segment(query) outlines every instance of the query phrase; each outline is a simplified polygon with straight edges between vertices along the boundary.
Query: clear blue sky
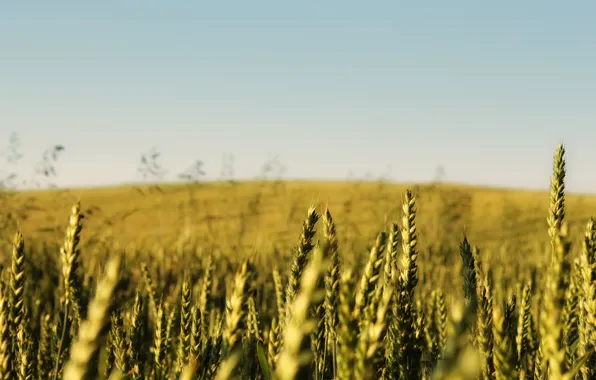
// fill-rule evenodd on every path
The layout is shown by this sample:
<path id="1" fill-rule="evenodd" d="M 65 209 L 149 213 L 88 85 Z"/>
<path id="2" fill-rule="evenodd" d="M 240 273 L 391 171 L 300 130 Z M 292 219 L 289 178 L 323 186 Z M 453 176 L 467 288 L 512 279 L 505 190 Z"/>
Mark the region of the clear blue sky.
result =
<path id="1" fill-rule="evenodd" d="M 275 155 L 287 167 L 286 178 L 345 179 L 350 171 L 357 177 L 385 175 L 394 181 L 432 181 L 437 165 L 445 167 L 445 181 L 527 188 L 547 188 L 553 151 L 561 140 L 568 149 L 568 189 L 596 193 L 596 1 L 481 1 L 384 1 L 239 1 L 199 2 L 158 1 L 48 2 L 5 2 L 0 13 L 0 138 L 3 146 L 13 130 L 21 137 L 25 157 L 19 169 L 28 174 L 44 148 L 57 142 L 67 148 L 58 164 L 58 186 L 117 184 L 134 180 L 140 154 L 155 146 L 163 155 L 162 165 L 173 173 L 182 171 L 196 159 L 203 160 L 209 178 L 219 177 L 223 154 L 234 154 L 236 178 L 257 177 L 264 162 Z"/>

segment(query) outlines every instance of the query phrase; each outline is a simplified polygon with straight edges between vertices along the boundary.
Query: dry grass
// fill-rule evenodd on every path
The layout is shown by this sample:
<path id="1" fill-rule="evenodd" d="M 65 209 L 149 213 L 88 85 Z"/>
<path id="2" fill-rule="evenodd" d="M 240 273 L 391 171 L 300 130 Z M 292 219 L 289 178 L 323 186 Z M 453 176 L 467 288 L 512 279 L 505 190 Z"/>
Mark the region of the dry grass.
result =
<path id="1" fill-rule="evenodd" d="M 343 221 L 338 226 L 338 235 L 343 245 L 350 244 L 360 248 L 369 243 L 388 220 L 400 218 L 401 206 L 399 200 L 408 186 L 381 183 L 303 182 L 290 182 L 279 184 L 256 182 L 245 182 L 232 185 L 217 183 L 202 184 L 190 189 L 183 185 L 166 185 L 161 187 L 161 192 L 143 193 L 132 187 L 121 187 L 94 189 L 37 191 L 17 195 L 13 201 L 14 208 L 26 203 L 33 208 L 27 219 L 20 221 L 22 232 L 31 238 L 57 239 L 64 234 L 63 212 L 80 198 L 84 200 L 85 210 L 94 213 L 86 215 L 86 225 L 89 231 L 82 239 L 84 244 L 91 239 L 113 239 L 124 242 L 145 240 L 147 244 L 170 242 L 189 232 L 203 243 L 215 246 L 227 245 L 270 248 L 273 239 L 277 245 L 293 244 L 296 231 L 302 223 L 303 211 L 312 204 L 327 205 L 334 213 L 335 219 Z M 527 241 L 544 240 L 543 232 L 545 205 L 548 201 L 548 192 L 510 190 L 448 185 L 425 186 L 413 187 L 420 213 L 418 222 L 421 232 L 435 236 L 459 233 L 465 228 L 469 238 L 484 247 L 508 241 L 519 243 L 520 237 Z M 580 233 L 583 220 L 596 213 L 596 196 L 571 194 L 567 198 L 568 221 L 573 235 Z M 5 240 L 9 241 L 13 236 L 5 230 Z M 445 228 L 446 224 L 454 225 L 448 232 Z"/>

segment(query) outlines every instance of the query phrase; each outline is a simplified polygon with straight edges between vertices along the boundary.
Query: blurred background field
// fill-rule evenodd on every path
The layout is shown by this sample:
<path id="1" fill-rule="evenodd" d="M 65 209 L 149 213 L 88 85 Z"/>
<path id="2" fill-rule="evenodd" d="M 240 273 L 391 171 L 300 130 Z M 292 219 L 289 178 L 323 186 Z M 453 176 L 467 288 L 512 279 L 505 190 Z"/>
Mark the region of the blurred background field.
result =
<path id="1" fill-rule="evenodd" d="M 5 195 L 4 212 L 19 216 L 19 224 L 26 237 L 62 243 L 68 211 L 73 203 L 80 199 L 85 217 L 85 232 L 80 243 L 84 245 L 99 242 L 125 245 L 131 242 L 147 248 L 159 245 L 174 247 L 177 242 L 186 239 L 209 250 L 270 253 L 276 250 L 289 250 L 295 245 L 307 208 L 313 204 L 321 210 L 328 205 L 336 220 L 340 242 L 346 251 L 365 252 L 378 233 L 400 217 L 403 193 L 408 186 L 383 182 L 347 182 L 254 181 L 148 186 L 144 185 L 86 189 L 29 191 Z M 540 250 L 548 240 L 545 227 L 548 198 L 548 192 L 527 191 L 444 184 L 409 185 L 417 197 L 417 217 L 421 249 L 457 247 L 464 233 L 478 246 L 499 253 L 521 255 L 525 252 Z M 587 218 L 596 213 L 596 195 L 569 194 L 567 199 L 568 221 L 571 235 L 576 238 L 582 233 Z M 16 226 L 15 221 L 6 220 L 12 226 L 3 230 L 6 243 L 12 238 L 11 232 Z"/>
<path id="2" fill-rule="evenodd" d="M 341 234 L 357 245 L 359 240 L 369 240 L 388 221 L 395 219 L 401 209 L 401 198 L 407 185 L 367 182 L 256 182 L 192 184 L 188 185 L 130 186 L 86 189 L 27 191 L 10 195 L 10 203 L 5 204 L 4 211 L 18 213 L 23 218 L 20 223 L 24 233 L 33 237 L 42 236 L 47 239 L 54 230 L 60 236 L 71 205 L 79 199 L 87 213 L 85 225 L 91 230 L 102 228 L 105 234 L 125 241 L 130 239 L 172 241 L 188 230 L 203 243 L 219 246 L 266 247 L 265 237 L 286 242 L 294 241 L 309 205 L 329 206 L 340 223 Z M 465 232 L 481 245 L 509 241 L 520 237 L 532 240 L 543 236 L 548 192 L 526 191 L 442 184 L 410 186 L 417 193 L 419 212 L 418 217 L 422 235 L 437 242 L 450 237 L 449 231 Z M 571 227 L 596 212 L 596 196 L 570 194 L 568 200 Z"/>

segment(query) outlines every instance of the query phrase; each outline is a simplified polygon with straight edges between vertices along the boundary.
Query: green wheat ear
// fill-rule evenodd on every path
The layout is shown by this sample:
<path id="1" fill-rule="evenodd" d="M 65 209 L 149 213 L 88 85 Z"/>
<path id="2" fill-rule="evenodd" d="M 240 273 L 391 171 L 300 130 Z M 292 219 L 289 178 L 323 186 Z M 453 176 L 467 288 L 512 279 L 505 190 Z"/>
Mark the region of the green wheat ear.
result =
<path id="1" fill-rule="evenodd" d="M 549 236 L 551 237 L 551 241 L 554 241 L 558 232 L 562 227 L 565 214 L 565 178 L 566 174 L 565 163 L 565 148 L 561 143 L 557 148 L 554 157 L 553 170 L 553 174 L 551 178 L 549 201 L 549 212 L 547 220 L 549 229 Z"/>
<path id="2" fill-rule="evenodd" d="M 64 380 L 80 380 L 98 377 L 98 362 L 100 349 L 110 327 L 110 313 L 116 305 L 114 302 L 114 296 L 117 288 L 120 283 L 120 259 L 113 259 L 106 264 L 105 274 L 98 287 L 97 292 L 89 307 L 88 318 L 81 324 L 78 336 L 72 347 L 71 352 L 70 359 L 67 363 L 64 370 Z"/>
<path id="3" fill-rule="evenodd" d="M 313 356 L 308 336 L 316 329 L 317 322 L 308 315 L 313 304 L 320 301 L 324 295 L 324 286 L 322 282 L 324 268 L 326 264 L 324 258 L 328 257 L 329 245 L 323 242 L 323 246 L 317 246 L 312 257 L 301 278 L 300 291 L 289 306 L 290 310 L 290 317 L 284 331 L 284 347 L 278 359 L 276 374 L 280 380 L 291 380 L 308 378 L 308 373 Z"/>

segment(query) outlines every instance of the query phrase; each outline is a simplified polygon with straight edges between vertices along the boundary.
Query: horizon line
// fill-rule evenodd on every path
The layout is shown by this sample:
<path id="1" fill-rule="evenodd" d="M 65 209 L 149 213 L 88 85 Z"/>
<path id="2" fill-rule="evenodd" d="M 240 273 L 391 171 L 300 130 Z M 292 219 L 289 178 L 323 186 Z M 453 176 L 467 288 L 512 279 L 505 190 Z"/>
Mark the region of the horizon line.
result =
<path id="1" fill-rule="evenodd" d="M 51 185 L 48 187 L 37 188 L 3 189 L 9 191 L 13 191 L 19 193 L 33 193 L 59 191 L 86 190 L 100 190 L 141 187 L 164 186 L 172 187 L 181 186 L 193 186 L 227 184 L 238 185 L 253 183 L 300 183 L 323 184 L 383 184 L 395 186 L 426 186 L 462 187 L 500 191 L 525 192 L 537 192 L 544 193 L 549 191 L 549 185 L 540 188 L 536 187 L 524 187 L 468 182 L 456 182 L 436 180 L 411 182 L 409 181 L 401 181 L 385 178 L 368 179 L 364 178 L 327 179 L 305 178 L 294 177 L 296 178 L 283 178 L 277 179 L 255 178 L 221 179 L 207 179 L 199 181 L 166 180 L 149 182 L 137 181 L 133 181 L 118 183 L 110 183 L 102 185 L 80 184 L 82 185 L 66 186 Z M 592 192 L 582 191 L 573 191 L 566 189 L 566 194 L 572 194 L 578 196 L 596 196 L 596 191 Z"/>

